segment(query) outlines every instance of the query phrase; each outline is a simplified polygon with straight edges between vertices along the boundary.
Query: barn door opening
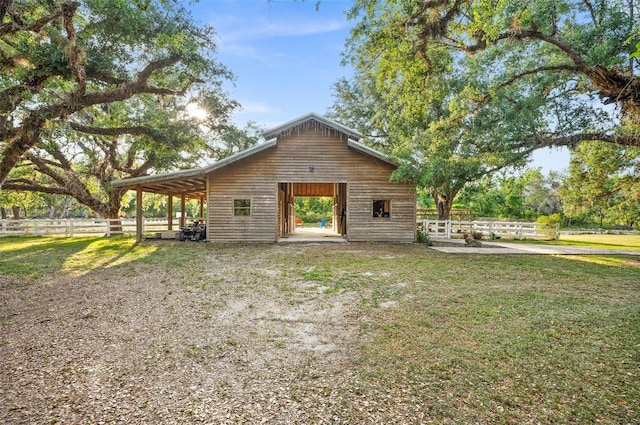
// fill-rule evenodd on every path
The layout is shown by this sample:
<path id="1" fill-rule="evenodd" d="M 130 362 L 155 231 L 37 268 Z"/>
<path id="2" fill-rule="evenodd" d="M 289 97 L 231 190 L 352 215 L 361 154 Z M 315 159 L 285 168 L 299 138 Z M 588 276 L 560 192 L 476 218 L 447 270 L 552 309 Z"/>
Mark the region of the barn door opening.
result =
<path id="1" fill-rule="evenodd" d="M 279 183 L 278 221 L 279 219 L 278 237 L 288 237 L 295 234 L 299 235 L 307 231 L 321 229 L 336 236 L 341 235 L 346 235 L 346 183 L 327 182 L 323 183 L 313 183 L 291 182 L 289 183 Z M 316 207 L 313 213 L 308 213 Z"/>

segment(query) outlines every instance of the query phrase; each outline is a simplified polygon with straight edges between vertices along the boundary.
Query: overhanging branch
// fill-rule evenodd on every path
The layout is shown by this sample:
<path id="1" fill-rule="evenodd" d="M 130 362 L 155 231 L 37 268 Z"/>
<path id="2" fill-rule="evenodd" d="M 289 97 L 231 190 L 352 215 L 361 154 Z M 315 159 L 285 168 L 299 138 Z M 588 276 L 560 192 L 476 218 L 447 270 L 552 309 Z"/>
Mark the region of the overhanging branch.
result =
<path id="1" fill-rule="evenodd" d="M 44 193 L 49 194 L 61 195 L 65 195 L 72 196 L 67 189 L 60 187 L 55 187 L 40 185 L 28 180 L 24 179 L 7 179 L 2 185 L 2 190 L 17 191 L 23 191 Z"/>
<path id="2" fill-rule="evenodd" d="M 561 137 L 553 137 L 547 138 L 538 136 L 532 145 L 533 149 L 537 149 L 547 147 L 572 147 L 582 142 L 591 141 L 600 141 L 629 147 L 636 147 L 640 148 L 640 136 L 630 135 L 614 135 L 598 132 L 593 133 L 579 133 L 572 135 Z"/>
<path id="3" fill-rule="evenodd" d="M 71 128 L 77 131 L 89 134 L 107 136 L 118 136 L 127 134 L 132 135 L 143 135 L 154 136 L 154 130 L 148 127 L 139 126 L 129 127 L 120 127 L 108 128 L 87 126 L 75 123 L 70 123 Z"/>

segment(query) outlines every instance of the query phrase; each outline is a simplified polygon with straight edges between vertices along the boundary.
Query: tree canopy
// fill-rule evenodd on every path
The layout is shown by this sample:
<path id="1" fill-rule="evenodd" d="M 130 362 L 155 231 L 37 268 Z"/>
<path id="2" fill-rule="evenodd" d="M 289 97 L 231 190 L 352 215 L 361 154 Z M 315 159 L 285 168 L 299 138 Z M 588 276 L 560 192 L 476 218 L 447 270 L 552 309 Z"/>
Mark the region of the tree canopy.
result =
<path id="1" fill-rule="evenodd" d="M 70 195 L 105 216 L 116 216 L 123 194 L 109 187 L 109 182 L 115 179 L 145 175 L 149 172 L 193 165 L 193 161 L 211 152 L 210 142 L 231 128 L 228 122 L 231 111 L 238 105 L 222 91 L 221 84 L 233 76 L 212 56 L 216 49 L 213 28 L 197 24 L 189 12 L 172 1 L 150 0 L 129 2 L 116 0 L 50 1 L 3 1 L 0 5 L 0 176 L 3 189 L 40 191 L 45 193 Z M 196 119 L 187 112 L 188 104 L 195 104 L 206 112 L 206 120 Z M 11 173 L 16 166 L 34 168 L 39 177 L 26 178 L 24 173 Z"/>
<path id="2" fill-rule="evenodd" d="M 466 183 L 507 167 L 524 165 L 533 150 L 553 146 L 576 146 L 580 141 L 595 140 L 630 146 L 640 146 L 638 127 L 640 123 L 638 79 L 633 73 L 635 59 L 630 59 L 637 37 L 638 21 L 635 0 L 590 1 L 584 0 L 489 1 L 447 0 L 357 0 L 349 16 L 358 21 L 347 44 L 345 59 L 356 69 L 354 79 L 336 84 L 337 101 L 332 112 L 334 117 L 355 126 L 370 138 L 371 142 L 406 160 L 397 174 L 398 178 L 430 189 L 445 214 L 455 196 Z"/>

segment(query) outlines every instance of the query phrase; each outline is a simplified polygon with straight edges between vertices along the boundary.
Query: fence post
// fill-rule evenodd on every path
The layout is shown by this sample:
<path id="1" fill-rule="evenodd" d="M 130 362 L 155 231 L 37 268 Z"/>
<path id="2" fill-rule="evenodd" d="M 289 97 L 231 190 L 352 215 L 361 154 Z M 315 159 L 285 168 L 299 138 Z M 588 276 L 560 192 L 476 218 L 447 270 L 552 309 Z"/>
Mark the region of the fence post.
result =
<path id="1" fill-rule="evenodd" d="M 451 238 L 451 220 L 446 220 L 445 223 L 445 228 L 446 238 L 449 239 Z"/>
<path id="2" fill-rule="evenodd" d="M 106 232 L 106 236 L 109 237 L 111 236 L 111 224 L 110 219 L 105 219 L 107 229 Z"/>
<path id="3" fill-rule="evenodd" d="M 68 221 L 68 229 L 69 237 L 73 237 L 74 235 L 74 221 L 70 219 Z"/>
<path id="4" fill-rule="evenodd" d="M 518 229 L 519 240 L 522 240 L 523 238 L 523 225 L 524 224 L 520 223 L 518 225 L 519 231 Z"/>

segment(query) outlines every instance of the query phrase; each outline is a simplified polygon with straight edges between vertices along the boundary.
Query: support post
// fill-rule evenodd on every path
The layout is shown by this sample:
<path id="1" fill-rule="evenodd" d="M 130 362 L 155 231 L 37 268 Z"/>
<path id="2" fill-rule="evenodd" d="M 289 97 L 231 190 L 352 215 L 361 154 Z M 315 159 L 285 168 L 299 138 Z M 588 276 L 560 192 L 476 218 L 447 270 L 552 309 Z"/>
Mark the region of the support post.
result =
<path id="1" fill-rule="evenodd" d="M 199 210 L 200 217 L 198 217 L 202 220 L 204 220 L 204 199 L 202 196 L 200 199 L 200 212 Z"/>
<path id="2" fill-rule="evenodd" d="M 141 243 L 142 239 L 143 214 L 142 207 L 142 187 L 137 185 L 136 192 L 136 241 Z"/>
<path id="3" fill-rule="evenodd" d="M 173 230 L 173 224 L 172 220 L 173 212 L 173 195 L 169 193 L 168 198 L 168 230 Z"/>
<path id="4" fill-rule="evenodd" d="M 181 208 L 180 227 L 182 228 L 186 226 L 186 205 L 185 196 L 183 193 L 181 196 Z"/>

